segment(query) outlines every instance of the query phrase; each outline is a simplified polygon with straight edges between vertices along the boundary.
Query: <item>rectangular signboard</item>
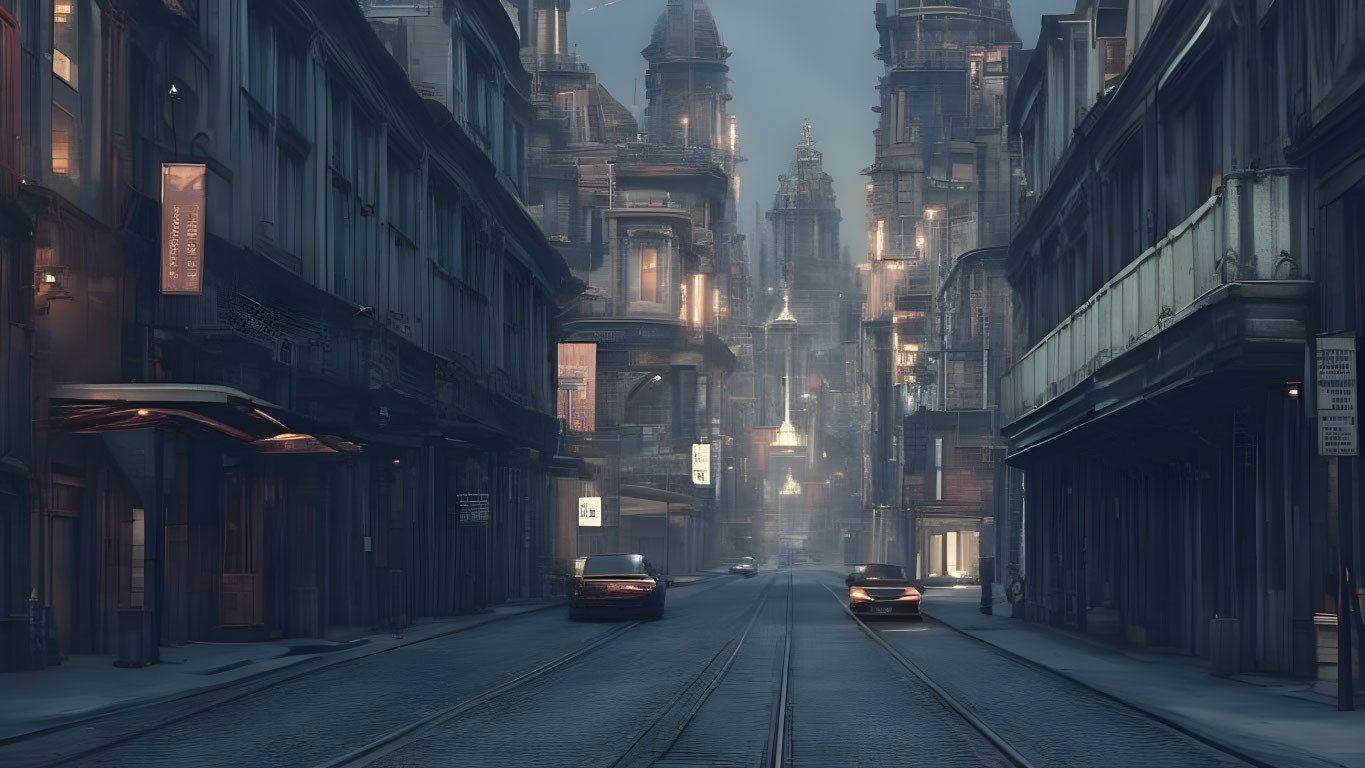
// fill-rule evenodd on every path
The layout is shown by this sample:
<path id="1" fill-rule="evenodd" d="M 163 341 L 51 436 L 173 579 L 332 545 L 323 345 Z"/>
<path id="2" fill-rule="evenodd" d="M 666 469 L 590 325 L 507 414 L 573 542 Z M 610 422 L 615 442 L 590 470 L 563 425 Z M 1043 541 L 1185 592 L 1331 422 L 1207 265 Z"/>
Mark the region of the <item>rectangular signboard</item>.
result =
<path id="1" fill-rule="evenodd" d="M 476 494 L 458 494 L 457 501 L 460 523 L 464 524 L 485 523 L 489 521 L 489 495 L 484 493 Z"/>
<path id="2" fill-rule="evenodd" d="M 202 291 L 206 166 L 201 164 L 162 164 L 161 293 L 199 295 Z"/>
<path id="3" fill-rule="evenodd" d="M 711 486 L 711 446 L 707 444 L 693 444 L 692 449 L 692 479 L 695 486 Z"/>
<path id="4" fill-rule="evenodd" d="M 579 527 L 602 527 L 602 502 L 601 497 L 580 497 L 578 504 Z"/>
<path id="5" fill-rule="evenodd" d="M 1354 456 L 1358 454 L 1358 436 L 1356 343 L 1354 336 L 1318 337 L 1316 355 L 1316 385 L 1319 444 L 1319 454 L 1325 456 Z"/>
<path id="6" fill-rule="evenodd" d="M 560 343 L 558 349 L 558 417 L 564 421 L 569 432 L 593 432 L 595 427 L 596 369 L 597 345 L 592 343 Z"/>

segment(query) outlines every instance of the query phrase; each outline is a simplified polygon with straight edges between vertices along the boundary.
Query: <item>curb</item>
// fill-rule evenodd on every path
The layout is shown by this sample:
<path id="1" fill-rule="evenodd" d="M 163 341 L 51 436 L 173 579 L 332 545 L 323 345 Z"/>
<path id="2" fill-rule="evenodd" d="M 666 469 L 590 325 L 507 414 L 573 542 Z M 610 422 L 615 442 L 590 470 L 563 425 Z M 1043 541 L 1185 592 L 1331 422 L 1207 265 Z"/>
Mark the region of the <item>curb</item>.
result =
<path id="1" fill-rule="evenodd" d="M 18 743 L 86 724 L 101 719 L 246 685 L 273 674 L 279 674 L 279 678 L 253 690 L 244 692 L 236 698 L 243 698 L 278 684 L 298 679 L 330 667 L 364 659 L 383 653 L 464 632 L 498 622 L 563 606 L 564 600 L 556 599 L 546 604 L 515 613 L 493 614 L 481 621 L 419 639 L 401 642 L 395 645 L 340 659 L 324 659 L 324 655 L 314 654 L 286 667 L 261 670 L 234 680 L 195 688 L 144 700 L 136 700 L 111 704 L 74 717 L 10 736 L 0 737 L 0 747 Z M 174 721 L 223 704 L 235 699 L 229 698 L 180 714 Z M 334 650 L 344 650 L 370 644 L 370 639 L 360 638 L 363 642 L 352 641 L 341 644 Z M 307 667 L 292 674 L 286 674 L 291 667 Z M 286 654 L 276 659 L 303 654 Z M 249 659 L 243 666 L 251 664 Z"/>
<path id="2" fill-rule="evenodd" d="M 995 642 L 925 612 L 926 619 L 975 641 L 986 645 L 1027 666 L 1049 673 L 1138 713 L 1210 747 L 1218 750 L 1258 768 L 1278 768 L 1286 763 L 1272 763 L 1233 746 L 1222 739 L 1210 735 L 1192 726 L 1127 700 L 1067 673 L 1033 660 Z M 1316 761 L 1319 765 L 1337 768 L 1347 768 L 1345 766 L 1310 755 L 1302 755 Z"/>

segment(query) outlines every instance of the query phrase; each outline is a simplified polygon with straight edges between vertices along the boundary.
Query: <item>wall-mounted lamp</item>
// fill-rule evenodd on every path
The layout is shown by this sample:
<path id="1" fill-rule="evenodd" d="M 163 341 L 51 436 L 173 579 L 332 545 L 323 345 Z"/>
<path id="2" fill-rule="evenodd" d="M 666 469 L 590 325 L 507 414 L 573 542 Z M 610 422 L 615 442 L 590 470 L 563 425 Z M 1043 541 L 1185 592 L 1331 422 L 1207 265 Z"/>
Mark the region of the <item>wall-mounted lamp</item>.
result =
<path id="1" fill-rule="evenodd" d="M 393 460 L 392 461 L 392 465 L 396 467 L 401 465 L 401 460 L 399 459 L 395 459 Z"/>
<path id="2" fill-rule="evenodd" d="M 1300 399 L 1302 388 L 1301 382 L 1289 382 L 1286 386 L 1286 394 L 1289 399 L 1296 401 Z"/>

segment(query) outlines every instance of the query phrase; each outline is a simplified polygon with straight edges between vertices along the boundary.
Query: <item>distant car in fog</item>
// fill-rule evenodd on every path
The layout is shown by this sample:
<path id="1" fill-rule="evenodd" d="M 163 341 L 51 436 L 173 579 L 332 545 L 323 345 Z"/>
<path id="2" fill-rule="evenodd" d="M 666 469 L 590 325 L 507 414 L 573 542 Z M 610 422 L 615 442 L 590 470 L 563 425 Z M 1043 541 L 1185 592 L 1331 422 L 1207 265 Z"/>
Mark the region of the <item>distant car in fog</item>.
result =
<path id="1" fill-rule="evenodd" d="M 754 557 L 744 557 L 737 563 L 730 567 L 730 573 L 748 576 L 756 575 L 758 571 L 758 564 Z"/>
<path id="2" fill-rule="evenodd" d="M 667 583 L 640 554 L 605 554 L 588 556 L 578 576 L 574 580 L 569 602 L 571 620 L 583 620 L 595 614 L 630 614 L 653 620 L 661 618 L 664 612 Z"/>
<path id="3" fill-rule="evenodd" d="M 853 580 L 849 587 L 849 609 L 859 615 L 897 617 L 921 619 L 921 592 L 911 584 L 903 566 L 883 564 L 865 564 L 860 571 L 850 575 Z"/>

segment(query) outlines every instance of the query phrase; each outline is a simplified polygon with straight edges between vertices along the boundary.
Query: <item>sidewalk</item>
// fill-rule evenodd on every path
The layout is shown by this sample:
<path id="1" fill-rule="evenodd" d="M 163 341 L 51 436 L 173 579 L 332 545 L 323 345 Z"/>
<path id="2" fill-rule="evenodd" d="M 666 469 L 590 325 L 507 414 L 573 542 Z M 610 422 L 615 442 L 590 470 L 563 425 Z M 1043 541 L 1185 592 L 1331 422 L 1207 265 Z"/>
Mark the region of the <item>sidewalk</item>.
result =
<path id="1" fill-rule="evenodd" d="M 236 685 L 285 669 L 291 675 L 370 655 L 563 604 L 561 597 L 503 603 L 481 613 L 440 619 L 407 627 L 399 637 L 386 632 L 369 634 L 344 643 L 307 637 L 261 643 L 190 643 L 180 647 L 162 647 L 160 664 L 138 669 L 117 668 L 111 655 L 76 655 L 59 666 L 37 671 L 0 674 L 0 745 L 45 730 L 62 727 L 118 711 L 163 703 Z"/>
<path id="2" fill-rule="evenodd" d="M 677 587 L 686 586 L 709 580 L 718 576 L 728 575 L 729 571 L 728 566 L 717 566 L 696 573 L 681 575 L 673 577 L 673 586 Z"/>
<path id="3" fill-rule="evenodd" d="M 1212 676 L 1205 661 L 1187 656 L 1109 645 L 1091 638 L 1003 616 L 987 616 L 979 613 L 980 588 L 930 589 L 925 596 L 925 613 L 933 619 L 1155 716 L 1184 731 L 1274 766 L 1365 766 L 1365 711 L 1340 713 L 1325 698 L 1311 692 L 1310 684 L 1266 676 L 1244 675 L 1229 679 Z"/>

